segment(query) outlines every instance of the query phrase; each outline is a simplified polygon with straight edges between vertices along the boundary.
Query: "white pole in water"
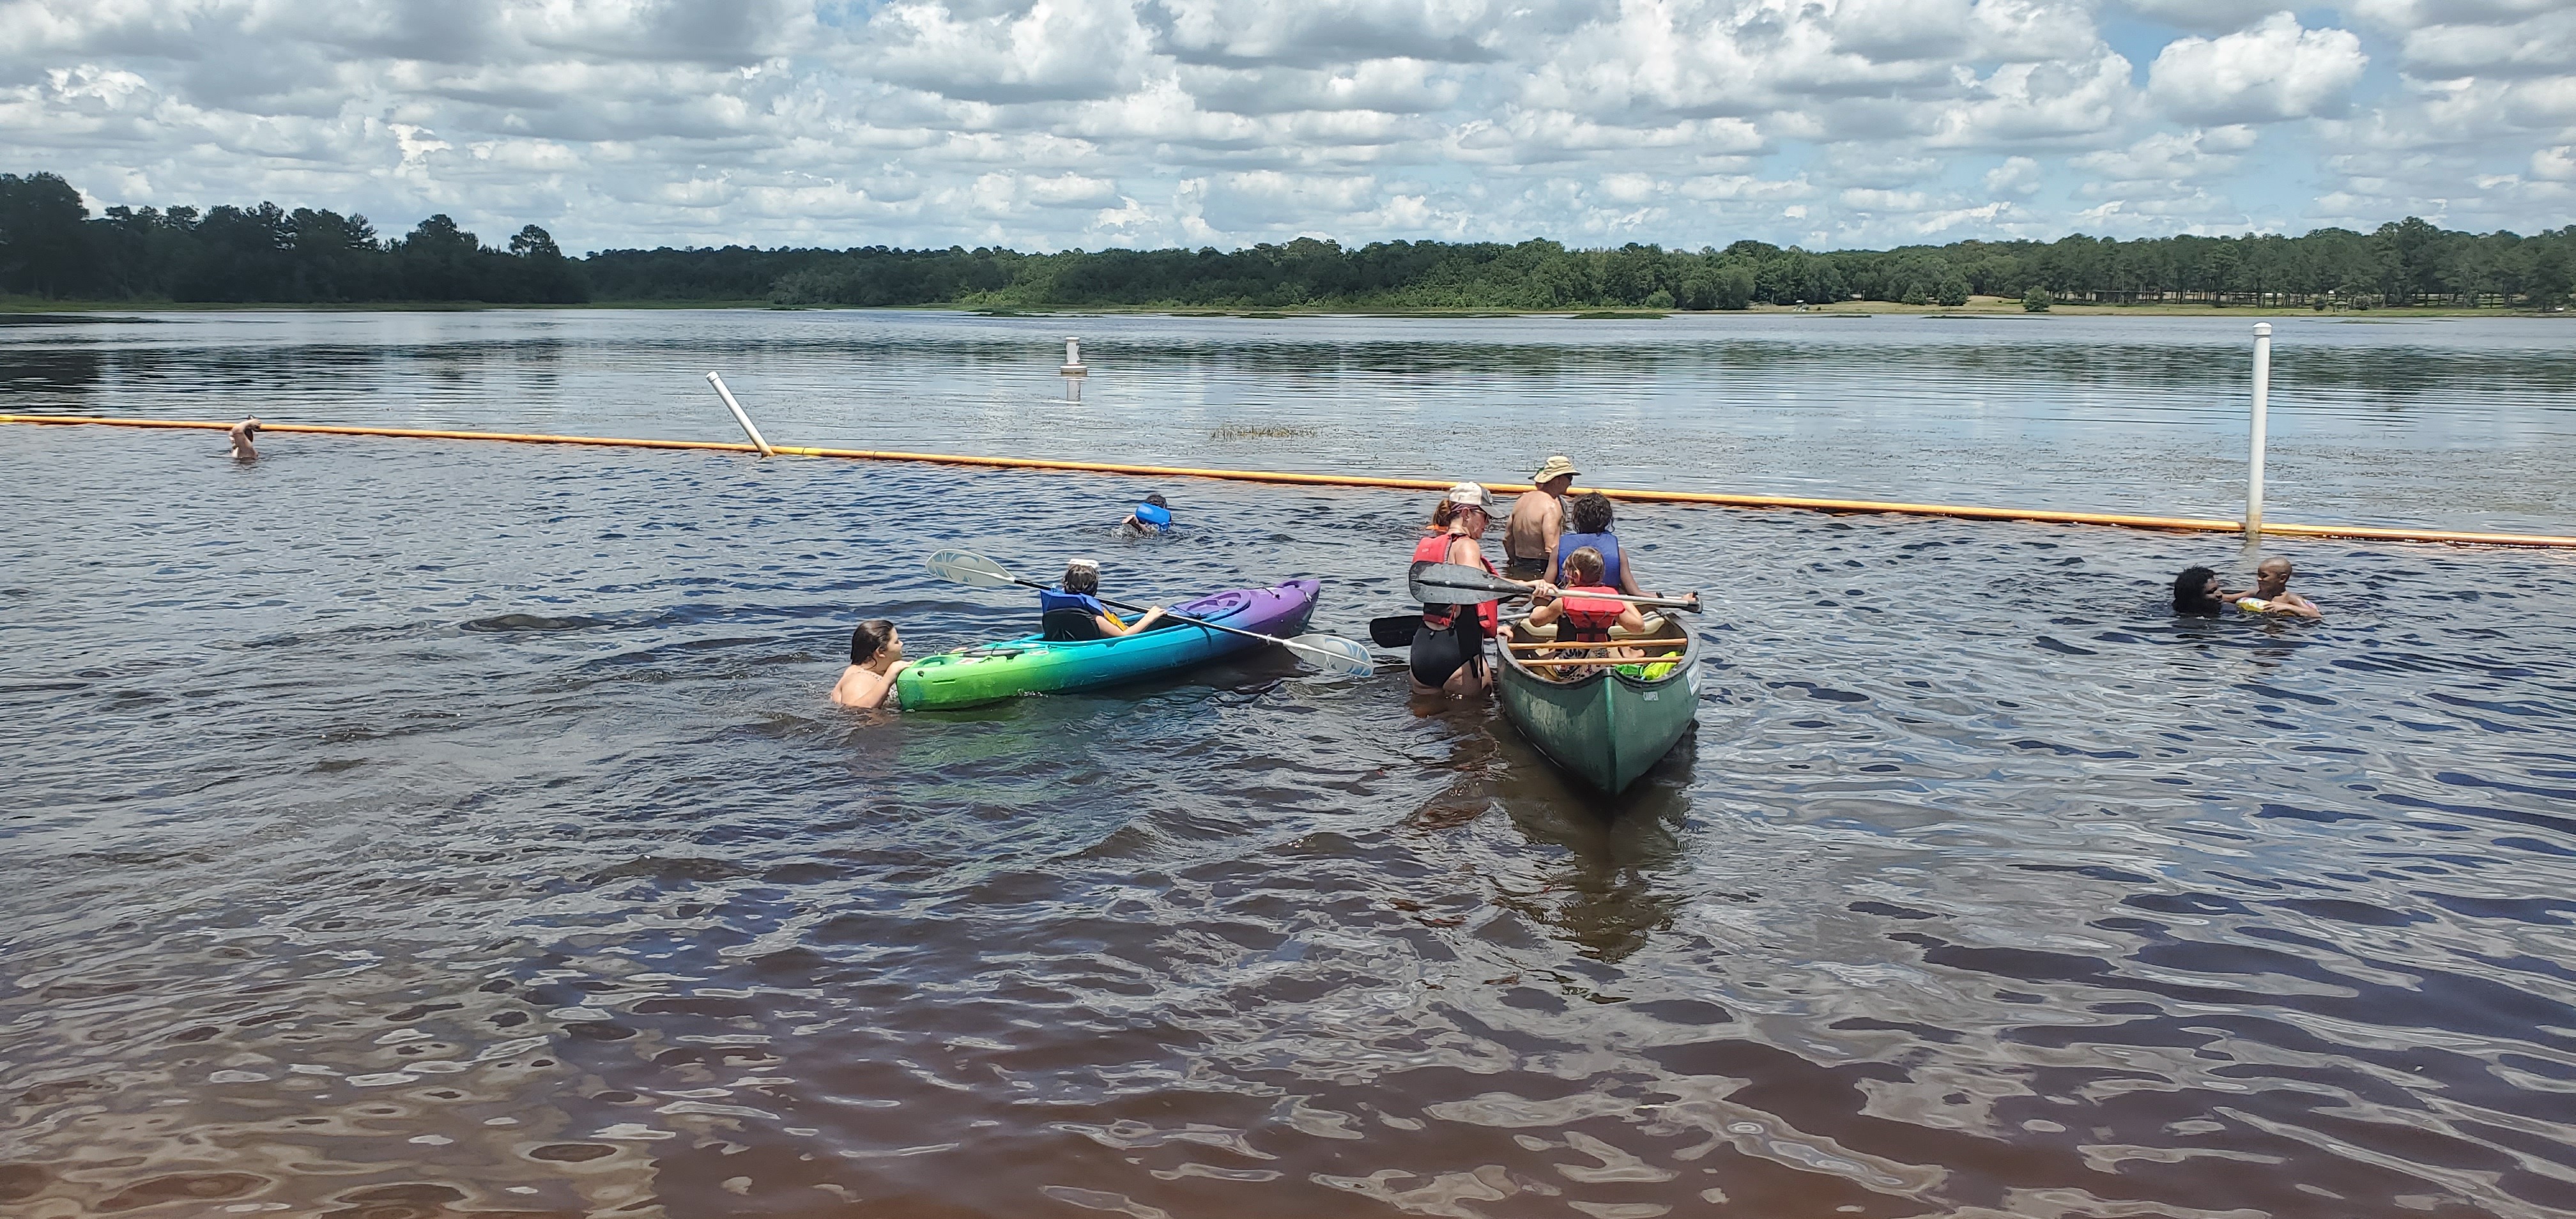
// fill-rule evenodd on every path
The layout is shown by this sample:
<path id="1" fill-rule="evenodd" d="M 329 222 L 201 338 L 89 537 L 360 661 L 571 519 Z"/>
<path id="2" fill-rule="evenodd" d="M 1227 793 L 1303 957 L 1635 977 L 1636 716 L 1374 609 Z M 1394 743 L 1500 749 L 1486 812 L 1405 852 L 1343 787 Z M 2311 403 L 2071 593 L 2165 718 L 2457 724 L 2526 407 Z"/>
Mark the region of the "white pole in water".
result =
<path id="1" fill-rule="evenodd" d="M 709 371 L 706 376 L 754 445 L 764 457 L 774 456 L 774 452 L 716 371 Z"/>
<path id="2" fill-rule="evenodd" d="M 1071 377 L 1079 377 L 1087 375 L 1087 367 L 1081 362 L 1078 337 L 1069 336 L 1065 339 L 1066 349 L 1065 361 L 1060 370 L 1060 375 Z"/>
<path id="3" fill-rule="evenodd" d="M 2245 530 L 2248 545 L 2259 544 L 2261 531 L 2272 325 L 2266 322 L 2253 325 L 2255 340 L 2252 381 L 2252 408 Z"/>

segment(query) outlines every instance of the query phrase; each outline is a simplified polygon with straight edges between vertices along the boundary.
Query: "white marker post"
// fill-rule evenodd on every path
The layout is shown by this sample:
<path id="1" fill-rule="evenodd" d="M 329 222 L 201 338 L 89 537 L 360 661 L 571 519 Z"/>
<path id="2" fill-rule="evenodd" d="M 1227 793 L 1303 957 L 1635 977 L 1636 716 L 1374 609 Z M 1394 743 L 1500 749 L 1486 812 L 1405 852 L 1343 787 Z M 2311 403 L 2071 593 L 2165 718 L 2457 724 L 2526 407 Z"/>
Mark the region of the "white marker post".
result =
<path id="1" fill-rule="evenodd" d="M 711 370 L 706 376 L 753 444 L 764 458 L 774 456 L 773 450 L 717 373 Z"/>
<path id="2" fill-rule="evenodd" d="M 2252 381 L 2252 409 L 2245 531 L 2248 546 L 2259 544 L 2261 531 L 2272 325 L 2267 322 L 2253 325 L 2255 340 Z"/>
<path id="3" fill-rule="evenodd" d="M 1069 336 L 1065 339 L 1066 349 L 1065 362 L 1059 371 L 1061 375 L 1069 377 L 1081 377 L 1087 375 L 1087 367 L 1081 362 L 1078 337 Z"/>

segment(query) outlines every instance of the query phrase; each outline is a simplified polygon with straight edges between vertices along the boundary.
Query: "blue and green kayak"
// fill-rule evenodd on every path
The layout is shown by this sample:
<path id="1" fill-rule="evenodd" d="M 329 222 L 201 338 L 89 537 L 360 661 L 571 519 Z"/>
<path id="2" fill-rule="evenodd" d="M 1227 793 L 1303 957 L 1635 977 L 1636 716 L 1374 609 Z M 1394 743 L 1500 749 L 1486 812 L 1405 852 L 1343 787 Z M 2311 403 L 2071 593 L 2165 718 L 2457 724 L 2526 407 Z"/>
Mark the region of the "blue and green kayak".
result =
<path id="1" fill-rule="evenodd" d="M 970 707 L 1022 695 L 1080 690 L 1137 681 L 1263 645 L 1258 640 L 1189 624 L 1173 623 L 1121 638 L 1076 642 L 1050 642 L 1035 634 L 968 647 L 923 658 L 904 669 L 896 678 L 897 704 L 906 711 Z M 1283 638 L 1303 632 L 1320 590 L 1315 579 L 1298 579 L 1271 587 L 1226 590 L 1170 607 L 1170 612 Z"/>

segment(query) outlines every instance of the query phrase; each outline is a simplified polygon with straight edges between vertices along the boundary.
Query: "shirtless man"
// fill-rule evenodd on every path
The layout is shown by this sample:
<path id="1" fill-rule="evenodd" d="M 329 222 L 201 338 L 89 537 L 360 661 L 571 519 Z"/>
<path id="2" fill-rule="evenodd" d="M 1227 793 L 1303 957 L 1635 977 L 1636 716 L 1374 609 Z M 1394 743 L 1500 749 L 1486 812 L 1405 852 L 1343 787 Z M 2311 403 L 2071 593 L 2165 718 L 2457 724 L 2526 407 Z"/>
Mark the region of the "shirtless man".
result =
<path id="1" fill-rule="evenodd" d="M 894 625 L 889 620 L 875 619 L 862 622 L 852 633 L 849 662 L 829 695 L 836 705 L 859 709 L 876 709 L 887 705 L 895 685 L 895 677 L 910 663 L 903 660 L 902 643 Z"/>
<path id="2" fill-rule="evenodd" d="M 1515 580 L 1555 582 L 1557 578 L 1556 552 L 1565 521 L 1565 496 L 1578 472 L 1564 455 L 1552 455 L 1532 479 L 1534 489 L 1518 497 L 1506 523 L 1504 577 Z"/>
<path id="3" fill-rule="evenodd" d="M 228 429 L 231 448 L 231 456 L 237 460 L 254 461 L 258 459 L 258 455 L 252 443 L 252 438 L 261 428 L 260 421 L 254 417 L 245 419 Z"/>
<path id="4" fill-rule="evenodd" d="M 2322 611 L 2307 599 L 2286 589 L 2295 568 L 2287 558 L 2273 557 L 2264 560 L 2257 568 L 2258 580 L 2253 590 L 2221 593 L 2222 598 L 2241 603 L 2250 599 L 2261 604 L 2247 607 L 2259 612 L 2310 619 L 2322 619 Z"/>

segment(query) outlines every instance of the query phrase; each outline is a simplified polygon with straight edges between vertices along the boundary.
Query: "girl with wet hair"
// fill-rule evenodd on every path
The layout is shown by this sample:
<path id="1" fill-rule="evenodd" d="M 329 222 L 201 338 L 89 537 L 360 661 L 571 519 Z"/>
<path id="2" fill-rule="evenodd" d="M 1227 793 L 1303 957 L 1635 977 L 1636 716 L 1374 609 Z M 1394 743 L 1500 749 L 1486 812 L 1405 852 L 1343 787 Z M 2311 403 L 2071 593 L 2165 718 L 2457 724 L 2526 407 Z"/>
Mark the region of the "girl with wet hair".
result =
<path id="1" fill-rule="evenodd" d="M 870 619 L 859 624 L 852 632 L 849 663 L 831 692 L 832 701 L 841 706 L 862 709 L 875 709 L 889 705 L 897 674 L 909 664 L 903 658 L 902 642 L 893 622 L 885 619 Z"/>
<path id="2" fill-rule="evenodd" d="M 2186 569 L 2175 578 L 2172 589 L 2172 602 L 2174 613 L 2201 616 L 2217 616 L 2224 608 L 2220 595 L 2220 580 L 2214 570 L 2205 566 L 2193 566 Z"/>

